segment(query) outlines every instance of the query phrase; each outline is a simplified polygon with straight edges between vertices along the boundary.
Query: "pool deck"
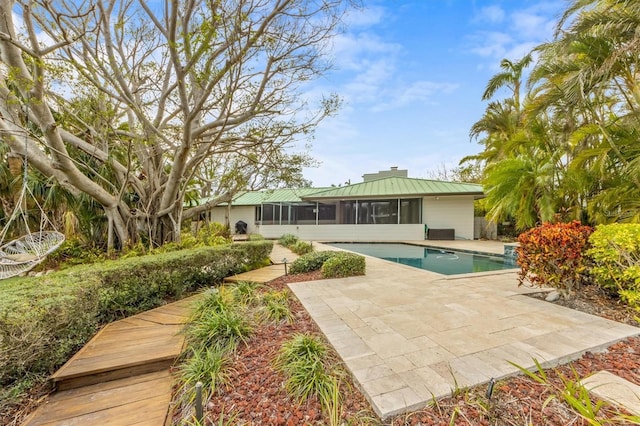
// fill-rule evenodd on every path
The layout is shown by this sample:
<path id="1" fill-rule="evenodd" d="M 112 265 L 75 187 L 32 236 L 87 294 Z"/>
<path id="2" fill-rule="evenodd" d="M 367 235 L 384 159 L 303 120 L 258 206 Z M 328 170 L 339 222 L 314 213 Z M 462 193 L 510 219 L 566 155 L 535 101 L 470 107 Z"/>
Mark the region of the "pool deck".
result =
<path id="1" fill-rule="evenodd" d="M 520 372 L 509 361 L 527 368 L 534 368 L 534 358 L 548 367 L 577 358 L 587 351 L 599 351 L 620 340 L 640 334 L 640 329 L 528 297 L 524 294 L 537 290 L 518 286 L 514 271 L 446 276 L 366 256 L 367 271 L 365 276 L 290 284 L 291 288 L 339 354 L 379 416 L 385 420 L 394 415 L 423 408 L 431 399 L 445 397 L 458 388 L 485 383 L 491 378 L 502 378 Z M 453 249 L 502 253 L 502 243 L 479 241 L 425 241 L 420 244 Z"/>

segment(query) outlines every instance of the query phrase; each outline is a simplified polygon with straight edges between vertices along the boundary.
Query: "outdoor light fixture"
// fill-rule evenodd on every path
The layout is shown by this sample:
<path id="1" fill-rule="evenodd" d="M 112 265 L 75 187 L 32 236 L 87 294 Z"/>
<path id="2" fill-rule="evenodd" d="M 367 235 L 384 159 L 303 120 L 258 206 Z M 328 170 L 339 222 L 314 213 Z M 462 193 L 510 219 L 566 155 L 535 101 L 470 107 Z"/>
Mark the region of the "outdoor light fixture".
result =
<path id="1" fill-rule="evenodd" d="M 491 399 L 494 386 L 495 382 L 495 379 L 492 377 L 489 381 L 487 390 L 486 395 L 487 399 Z"/>
<path id="2" fill-rule="evenodd" d="M 288 275 L 287 267 L 287 263 L 288 261 L 286 257 L 282 259 L 283 265 L 284 263 L 285 276 Z"/>

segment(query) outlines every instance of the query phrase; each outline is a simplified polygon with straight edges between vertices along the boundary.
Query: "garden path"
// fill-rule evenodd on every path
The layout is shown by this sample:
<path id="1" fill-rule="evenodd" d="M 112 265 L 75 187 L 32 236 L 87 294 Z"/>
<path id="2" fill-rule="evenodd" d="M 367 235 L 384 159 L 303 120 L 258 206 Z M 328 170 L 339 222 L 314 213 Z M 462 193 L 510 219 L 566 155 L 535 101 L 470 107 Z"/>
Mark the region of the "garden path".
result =
<path id="1" fill-rule="evenodd" d="M 184 336 L 181 331 L 188 320 L 191 307 L 198 295 L 126 318 L 109 324 L 99 331 L 89 342 L 51 377 L 57 389 L 23 422 L 23 426 L 93 424 L 121 426 L 142 425 L 156 426 L 170 423 L 173 378 L 169 370 L 181 352 L 184 344 Z M 247 280 L 263 283 L 285 275 L 284 264 L 262 268 L 232 277 L 228 281 Z M 274 259 L 294 259 L 298 256 L 276 244 L 270 256 Z"/>

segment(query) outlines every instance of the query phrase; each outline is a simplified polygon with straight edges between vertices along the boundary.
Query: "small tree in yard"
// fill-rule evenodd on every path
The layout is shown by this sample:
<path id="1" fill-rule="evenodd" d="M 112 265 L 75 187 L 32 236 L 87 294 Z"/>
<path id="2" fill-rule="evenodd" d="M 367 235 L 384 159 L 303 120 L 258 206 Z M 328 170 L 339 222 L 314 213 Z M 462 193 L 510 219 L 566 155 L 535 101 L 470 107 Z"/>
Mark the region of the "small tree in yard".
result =
<path id="1" fill-rule="evenodd" d="M 569 223 L 546 223 L 523 233 L 517 238 L 520 245 L 517 249 L 518 262 L 521 267 L 518 279 L 521 286 L 526 280 L 535 286 L 550 286 L 556 288 L 565 298 L 569 297 L 580 284 L 586 266 L 583 255 L 588 246 L 588 238 L 593 231 L 591 227 L 582 225 L 577 220 Z"/>

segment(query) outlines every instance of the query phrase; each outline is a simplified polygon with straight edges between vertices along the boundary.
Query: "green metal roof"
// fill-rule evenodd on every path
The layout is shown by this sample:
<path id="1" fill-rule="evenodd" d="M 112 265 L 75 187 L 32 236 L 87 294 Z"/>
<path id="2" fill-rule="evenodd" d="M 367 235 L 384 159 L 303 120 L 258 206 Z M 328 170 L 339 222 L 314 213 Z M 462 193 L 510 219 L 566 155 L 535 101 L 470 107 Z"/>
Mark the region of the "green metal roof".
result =
<path id="1" fill-rule="evenodd" d="M 476 184 L 449 182 L 421 179 L 398 177 L 389 177 L 355 184 L 342 187 L 322 188 L 311 188 L 279 189 L 259 191 L 249 191 L 242 193 L 231 202 L 233 206 L 252 206 L 270 203 L 299 203 L 305 201 L 311 201 L 327 199 L 345 199 L 387 197 L 401 197 L 435 195 L 473 195 L 478 198 L 483 196 L 482 186 Z"/>
<path id="2" fill-rule="evenodd" d="M 365 198 L 397 196 L 453 195 L 466 195 L 483 196 L 483 190 L 481 185 L 465 183 L 450 182 L 422 179 L 399 177 L 389 177 L 379 179 L 316 192 L 303 198 L 311 200 L 326 199 Z"/>
<path id="3" fill-rule="evenodd" d="M 237 206 L 258 205 L 268 203 L 288 203 L 286 202 L 296 203 L 303 202 L 302 197 L 306 197 L 310 194 L 325 190 L 328 188 L 297 188 L 295 189 L 279 189 L 260 191 L 250 191 L 243 193 L 232 201 L 232 205 Z"/>

